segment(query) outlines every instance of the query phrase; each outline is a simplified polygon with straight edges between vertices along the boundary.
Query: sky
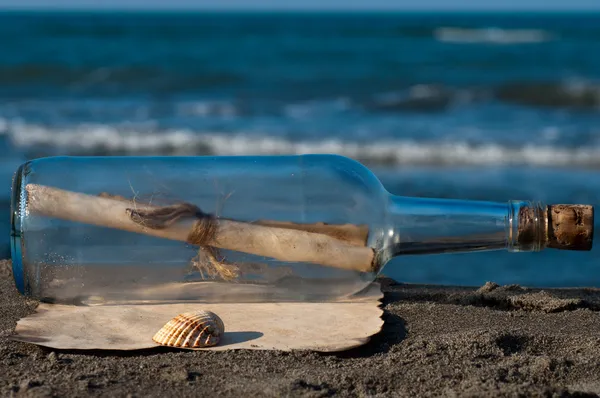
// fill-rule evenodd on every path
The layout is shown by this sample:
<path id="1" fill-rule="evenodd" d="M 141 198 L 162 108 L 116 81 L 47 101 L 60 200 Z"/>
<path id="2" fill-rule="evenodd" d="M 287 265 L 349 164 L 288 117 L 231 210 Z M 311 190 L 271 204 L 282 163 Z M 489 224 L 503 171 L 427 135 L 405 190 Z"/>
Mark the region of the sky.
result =
<path id="1" fill-rule="evenodd" d="M 589 9 L 600 10 L 600 0 L 473 0 L 0 0 L 0 8 L 52 8 L 67 9 L 71 8 L 96 9 L 222 9 L 233 10 L 237 9 L 256 10 L 314 9 L 357 10 L 373 9 L 378 10 L 388 9 L 399 10 L 454 10 L 477 9 L 488 10 L 492 9 L 505 10 L 576 10 Z"/>

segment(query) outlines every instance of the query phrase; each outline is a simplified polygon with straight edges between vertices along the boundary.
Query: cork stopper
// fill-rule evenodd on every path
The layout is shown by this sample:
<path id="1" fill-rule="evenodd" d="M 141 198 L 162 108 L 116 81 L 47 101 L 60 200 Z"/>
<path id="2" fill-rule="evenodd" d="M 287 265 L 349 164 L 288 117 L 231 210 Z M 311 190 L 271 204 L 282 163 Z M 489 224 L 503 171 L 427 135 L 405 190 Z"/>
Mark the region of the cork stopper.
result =
<path id="1" fill-rule="evenodd" d="M 594 220 L 594 210 L 593 206 L 587 205 L 573 205 L 557 204 L 547 206 L 547 247 L 562 250 L 567 250 L 588 251 L 592 249 L 593 242 Z"/>

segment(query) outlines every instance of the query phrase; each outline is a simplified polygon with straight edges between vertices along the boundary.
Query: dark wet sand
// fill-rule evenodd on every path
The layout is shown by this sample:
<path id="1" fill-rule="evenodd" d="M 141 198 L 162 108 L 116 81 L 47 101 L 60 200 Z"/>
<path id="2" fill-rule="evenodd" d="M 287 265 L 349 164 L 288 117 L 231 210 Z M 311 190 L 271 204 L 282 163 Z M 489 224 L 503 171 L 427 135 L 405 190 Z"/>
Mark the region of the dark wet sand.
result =
<path id="1" fill-rule="evenodd" d="M 515 286 L 498 287 L 490 283 L 480 289 L 401 285 L 384 280 L 385 329 L 365 346 L 344 353 L 322 354 L 307 352 L 284 353 L 268 351 L 182 352 L 161 349 L 118 355 L 111 353 L 72 353 L 55 351 L 8 340 L 18 319 L 34 310 L 36 303 L 26 301 L 14 289 L 6 261 L 0 261 L 0 396 L 157 396 L 285 396 L 316 397 L 339 396 L 391 397 L 406 396 L 595 396 L 600 393 L 600 289 L 556 290 L 530 290 Z"/>

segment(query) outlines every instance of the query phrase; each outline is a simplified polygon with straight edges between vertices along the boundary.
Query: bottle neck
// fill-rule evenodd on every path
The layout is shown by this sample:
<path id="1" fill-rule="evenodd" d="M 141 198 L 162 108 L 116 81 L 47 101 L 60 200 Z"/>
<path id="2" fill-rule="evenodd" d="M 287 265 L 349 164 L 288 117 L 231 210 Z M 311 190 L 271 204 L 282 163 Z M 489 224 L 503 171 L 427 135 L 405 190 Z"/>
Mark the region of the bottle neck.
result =
<path id="1" fill-rule="evenodd" d="M 540 202 L 520 201 L 511 201 L 503 203 L 462 200 L 415 198 L 389 195 L 386 226 L 383 239 L 382 261 L 386 261 L 399 255 L 430 254 L 499 250 L 506 250 L 512 252 L 530 252 L 543 250 L 546 246 L 548 223 L 546 206 Z"/>

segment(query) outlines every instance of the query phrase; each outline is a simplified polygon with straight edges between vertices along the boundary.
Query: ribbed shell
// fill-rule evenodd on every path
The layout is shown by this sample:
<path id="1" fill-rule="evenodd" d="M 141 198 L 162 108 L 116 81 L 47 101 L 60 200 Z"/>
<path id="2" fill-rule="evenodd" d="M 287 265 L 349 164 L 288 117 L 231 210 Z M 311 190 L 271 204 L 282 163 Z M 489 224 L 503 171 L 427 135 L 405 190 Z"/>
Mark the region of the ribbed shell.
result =
<path id="1" fill-rule="evenodd" d="M 167 323 L 153 336 L 153 340 L 159 344 L 170 347 L 187 348 L 194 348 L 209 347 L 218 344 L 224 332 L 224 324 L 220 318 L 212 312 L 202 310 L 194 312 L 180 314 Z"/>

